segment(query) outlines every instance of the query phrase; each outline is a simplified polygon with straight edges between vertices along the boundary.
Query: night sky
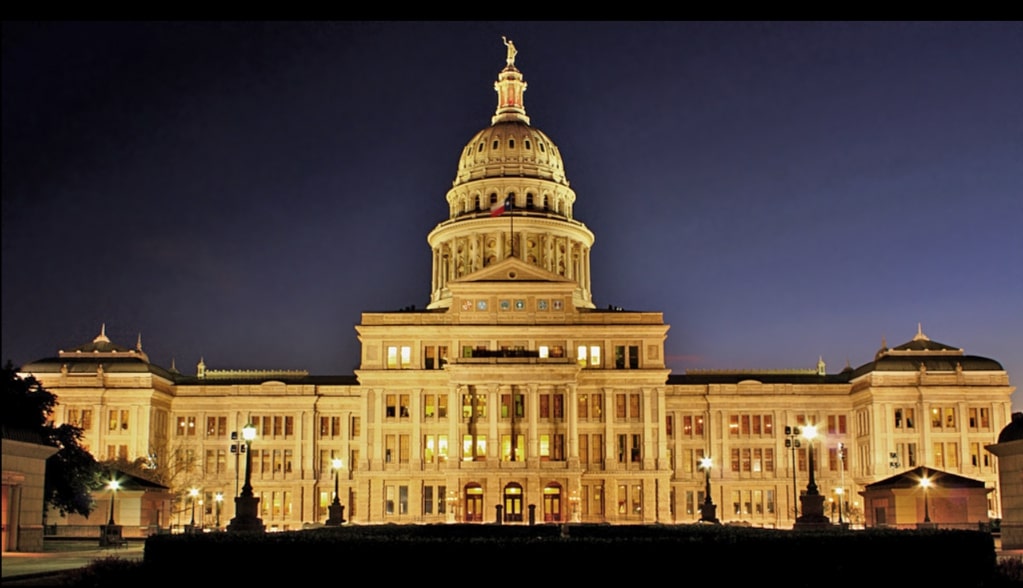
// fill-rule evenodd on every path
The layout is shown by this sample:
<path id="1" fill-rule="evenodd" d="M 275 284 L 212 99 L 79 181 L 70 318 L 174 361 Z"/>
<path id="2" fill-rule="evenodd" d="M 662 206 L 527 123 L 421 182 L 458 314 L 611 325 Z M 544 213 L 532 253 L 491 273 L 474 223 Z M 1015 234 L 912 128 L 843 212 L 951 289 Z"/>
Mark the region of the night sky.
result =
<path id="1" fill-rule="evenodd" d="M 813 368 L 821 355 L 831 372 L 870 361 L 884 339 L 890 347 L 911 340 L 919 323 L 930 338 L 1003 363 L 1017 386 L 1023 373 L 1023 22 L 710 23 L 494 22 L 7 23 L 2 36 L 2 358 L 20 365 L 93 340 L 103 323 L 114 342 L 133 347 L 139 334 L 152 362 L 192 375 L 201 356 L 210 369 L 305 369 L 316 375 L 350 374 L 357 367 L 359 312 L 427 306 L 432 262 L 425 235 L 448 214 L 445 200 L 463 146 L 489 120 L 497 104 L 493 84 L 506 59 L 502 34 L 515 41 L 528 115 L 559 146 L 577 199 L 574 215 L 593 231 L 592 286 L 596 305 L 662 311 L 670 326 L 666 353 L 675 374 L 690 368 Z"/>

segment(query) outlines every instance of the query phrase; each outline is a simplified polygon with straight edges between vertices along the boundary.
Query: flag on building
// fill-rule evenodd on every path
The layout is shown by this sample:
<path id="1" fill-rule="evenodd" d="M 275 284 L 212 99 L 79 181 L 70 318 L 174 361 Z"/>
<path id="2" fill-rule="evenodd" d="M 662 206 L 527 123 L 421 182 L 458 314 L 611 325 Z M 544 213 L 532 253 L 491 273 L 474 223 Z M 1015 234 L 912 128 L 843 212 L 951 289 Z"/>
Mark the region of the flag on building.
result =
<path id="1" fill-rule="evenodd" d="M 490 213 L 492 217 L 500 216 L 512 208 L 512 201 L 511 197 L 506 197 L 503 202 L 497 203 L 491 206 Z"/>

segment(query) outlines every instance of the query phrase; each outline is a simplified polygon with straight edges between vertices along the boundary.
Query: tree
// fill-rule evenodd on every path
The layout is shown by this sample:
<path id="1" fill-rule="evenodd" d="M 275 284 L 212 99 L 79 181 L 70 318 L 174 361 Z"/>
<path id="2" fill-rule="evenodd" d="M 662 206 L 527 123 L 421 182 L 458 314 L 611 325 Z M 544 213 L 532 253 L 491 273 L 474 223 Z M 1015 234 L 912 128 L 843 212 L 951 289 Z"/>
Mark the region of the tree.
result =
<path id="1" fill-rule="evenodd" d="M 63 514 L 73 513 L 88 516 L 94 507 L 90 491 L 96 487 L 100 470 L 94 458 L 81 444 L 83 432 L 79 427 L 66 423 L 55 427 L 50 418 L 54 408 L 58 403 L 56 396 L 47 390 L 32 376 L 21 378 L 12 364 L 9 360 L 2 370 L 0 381 L 0 405 L 4 406 L 0 414 L 0 422 L 5 430 L 21 430 L 38 435 L 41 443 L 59 448 L 47 461 L 43 500 Z"/>

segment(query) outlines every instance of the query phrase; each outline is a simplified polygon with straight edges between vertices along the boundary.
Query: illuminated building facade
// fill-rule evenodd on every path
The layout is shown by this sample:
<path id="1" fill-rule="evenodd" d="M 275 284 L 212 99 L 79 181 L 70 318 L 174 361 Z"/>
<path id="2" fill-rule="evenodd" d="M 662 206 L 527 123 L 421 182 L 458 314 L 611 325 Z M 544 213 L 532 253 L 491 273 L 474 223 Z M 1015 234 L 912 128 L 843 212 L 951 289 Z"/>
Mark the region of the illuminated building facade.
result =
<path id="1" fill-rule="evenodd" d="M 592 232 L 574 216 L 575 200 L 556 144 L 531 124 L 522 99 L 527 85 L 515 64 L 515 48 L 509 41 L 507 61 L 495 84 L 499 102 L 491 122 L 464 146 L 447 200 L 448 217 L 428 234 L 433 266 L 430 298 L 425 308 L 365 313 L 356 329 L 361 345 L 360 367 L 352 376 L 312 376 L 304 372 L 209 370 L 201 360 L 194 377 L 151 364 L 139 342 L 134 349 L 116 345 L 102 332 L 93 342 L 22 367 L 60 397 L 57 419 L 81 424 L 97 459 L 151 456 L 155 467 L 165 468 L 176 491 L 201 488 L 207 506 L 215 494 L 236 495 L 245 460 L 232 436 L 250 421 L 258 430 L 252 446 L 252 481 L 267 528 L 285 529 L 325 520 L 334 489 L 333 459 L 343 459 L 339 487 L 346 518 L 355 523 L 480 521 L 513 524 L 535 522 L 681 523 L 698 521 L 708 487 L 721 521 L 787 528 L 793 524 L 807 480 L 809 444 L 785 429 L 815 424 L 820 434 L 813 442 L 818 485 L 828 500 L 827 514 L 837 523 L 839 496 L 845 496 L 844 518 L 854 523 L 864 520 L 858 493 L 869 483 L 924 465 L 982 481 L 991 488 L 989 510 L 999 513 L 996 464 L 984 448 L 1010 420 L 1012 386 L 1000 363 L 930 340 L 921 330 L 906 344 L 879 350 L 871 363 L 828 375 L 822 360 L 814 370 L 704 371 L 672 375 L 663 360 L 668 327 L 661 312 L 596 307 L 590 287 Z M 704 456 L 712 459 L 709 484 L 699 465 Z M 225 499 L 221 521 L 231 520 L 234 502 Z M 205 507 L 204 524 L 212 524 L 212 511 Z"/>

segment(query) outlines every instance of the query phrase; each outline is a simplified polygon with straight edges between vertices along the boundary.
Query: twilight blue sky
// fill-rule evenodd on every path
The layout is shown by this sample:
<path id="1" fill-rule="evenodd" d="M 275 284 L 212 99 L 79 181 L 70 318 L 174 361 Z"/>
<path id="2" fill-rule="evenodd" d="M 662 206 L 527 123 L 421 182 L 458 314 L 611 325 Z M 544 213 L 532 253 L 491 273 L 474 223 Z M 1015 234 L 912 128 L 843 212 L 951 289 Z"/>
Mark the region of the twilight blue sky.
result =
<path id="1" fill-rule="evenodd" d="M 595 233 L 592 283 L 596 305 L 663 311 L 671 328 L 666 346 L 670 368 L 810 368 L 821 355 L 832 371 L 869 362 L 885 337 L 891 347 L 913 338 L 919 322 L 932 339 L 1001 361 L 1018 386 L 1023 370 L 1023 23 L 524 22 L 5 23 L 2 36 L 2 357 L 21 364 L 91 340 L 104 322 L 113 341 L 132 346 L 139 332 L 152 361 L 190 373 L 201 356 L 211 368 L 307 369 L 314 374 L 350 374 L 359 360 L 355 326 L 362 311 L 427 305 L 431 270 L 426 234 L 447 215 L 445 199 L 464 143 L 489 122 L 497 101 L 492 85 L 504 63 L 503 34 L 516 42 L 531 122 L 558 143 L 577 198 L 575 215 Z"/>

